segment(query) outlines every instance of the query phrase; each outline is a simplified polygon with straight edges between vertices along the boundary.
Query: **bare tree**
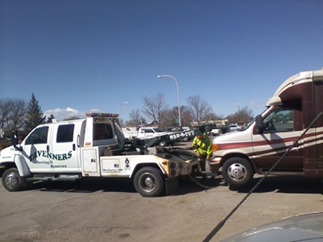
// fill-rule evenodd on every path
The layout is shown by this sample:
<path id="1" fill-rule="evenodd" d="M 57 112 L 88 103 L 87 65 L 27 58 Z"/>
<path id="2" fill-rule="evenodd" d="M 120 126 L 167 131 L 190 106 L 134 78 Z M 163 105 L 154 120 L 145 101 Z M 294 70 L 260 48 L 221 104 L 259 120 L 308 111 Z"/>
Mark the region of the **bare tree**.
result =
<path id="1" fill-rule="evenodd" d="M 145 122 L 145 121 L 140 112 L 140 110 L 136 109 L 138 110 L 135 110 L 131 111 L 129 115 L 129 119 L 126 123 L 127 126 L 139 126 L 146 123 Z"/>
<path id="2" fill-rule="evenodd" d="M 163 122 L 164 126 L 178 126 L 178 107 L 176 106 L 166 111 L 162 117 L 163 117 Z M 191 112 L 190 112 L 188 107 L 186 106 L 182 106 L 180 107 L 181 117 L 181 122 L 182 126 L 189 126 L 192 121 L 192 117 Z"/>
<path id="3" fill-rule="evenodd" d="M 1 99 L 0 102 L 0 129 L 5 129 L 10 116 L 10 113 L 12 109 L 12 100 L 6 99 Z"/>
<path id="4" fill-rule="evenodd" d="M 144 107 L 143 112 L 147 119 L 152 119 L 152 121 L 157 121 L 159 125 L 163 126 L 162 121 L 163 115 L 167 109 L 167 104 L 166 106 L 165 100 L 163 94 L 159 93 L 153 98 L 149 98 L 145 97 L 144 100 Z"/>
<path id="5" fill-rule="evenodd" d="M 193 121 L 196 121 L 198 125 L 202 122 L 201 121 L 205 119 L 207 115 L 212 112 L 212 109 L 207 102 L 198 95 L 194 95 L 196 96 L 192 96 L 188 97 L 187 102 L 188 102 L 190 111 L 193 118 Z"/>
<path id="6" fill-rule="evenodd" d="M 249 109 L 246 107 L 244 107 L 237 112 L 228 116 L 227 118 L 230 123 L 234 123 L 245 124 L 249 122 L 253 119 L 253 112 Z"/>
<path id="7" fill-rule="evenodd" d="M 10 129 L 13 130 L 18 130 L 22 128 L 23 128 L 25 117 L 27 110 L 27 106 L 25 101 L 21 100 L 14 100 L 12 103 L 12 111 L 10 117 L 11 122 L 10 125 Z"/>
<path id="8" fill-rule="evenodd" d="M 9 136 L 11 131 L 21 129 L 23 126 L 24 122 L 24 118 L 26 114 L 26 102 L 20 99 L 4 99 L 0 100 L 0 129 L 4 132 L 6 136 Z"/>
<path id="9" fill-rule="evenodd" d="M 172 109 L 166 109 L 162 111 L 161 110 L 160 117 L 160 127 L 169 127 L 178 126 L 178 111 L 177 107 L 173 107 Z"/>
<path id="10" fill-rule="evenodd" d="M 182 126 L 190 126 L 191 122 L 193 121 L 193 117 L 191 112 L 188 106 L 181 106 L 181 118 Z"/>

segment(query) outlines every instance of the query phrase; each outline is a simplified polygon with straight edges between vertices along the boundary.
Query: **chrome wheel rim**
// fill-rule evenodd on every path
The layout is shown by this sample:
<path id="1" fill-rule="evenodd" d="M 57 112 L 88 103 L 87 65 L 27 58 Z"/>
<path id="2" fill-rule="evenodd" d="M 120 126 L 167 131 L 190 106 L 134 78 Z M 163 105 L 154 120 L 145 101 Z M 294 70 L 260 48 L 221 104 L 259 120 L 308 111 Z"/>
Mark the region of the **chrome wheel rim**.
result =
<path id="1" fill-rule="evenodd" d="M 246 167 L 239 163 L 235 163 L 229 166 L 227 171 L 228 175 L 232 180 L 236 181 L 240 181 L 244 179 L 247 175 L 247 171 Z"/>
<path id="2" fill-rule="evenodd" d="M 9 174 L 8 175 L 5 179 L 5 183 L 8 187 L 13 188 L 17 187 L 19 184 L 19 180 L 18 176 L 14 173 L 13 172 Z"/>
<path id="3" fill-rule="evenodd" d="M 141 175 L 139 181 L 140 181 L 139 185 L 141 189 L 148 193 L 154 190 L 156 186 L 156 181 L 154 177 L 149 173 L 146 172 Z"/>

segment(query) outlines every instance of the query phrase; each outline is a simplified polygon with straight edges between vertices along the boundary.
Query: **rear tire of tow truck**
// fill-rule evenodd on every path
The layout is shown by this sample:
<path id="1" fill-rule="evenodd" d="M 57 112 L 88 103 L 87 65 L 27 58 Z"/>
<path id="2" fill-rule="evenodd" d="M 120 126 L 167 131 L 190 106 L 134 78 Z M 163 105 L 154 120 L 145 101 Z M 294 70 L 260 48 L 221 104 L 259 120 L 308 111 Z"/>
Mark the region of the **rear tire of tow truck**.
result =
<path id="1" fill-rule="evenodd" d="M 7 170 L 2 174 L 2 184 L 5 189 L 9 191 L 20 191 L 25 189 L 26 185 L 26 183 L 23 177 L 20 176 L 18 171 L 17 168 L 11 168 Z"/>
<path id="2" fill-rule="evenodd" d="M 156 197 L 160 195 L 164 192 L 164 184 L 165 184 L 163 176 L 160 170 L 152 167 L 144 167 L 137 171 L 133 179 L 135 190 L 144 197 Z"/>
<path id="3" fill-rule="evenodd" d="M 254 172 L 252 167 L 249 161 L 243 158 L 239 157 L 233 157 L 224 162 L 223 166 L 222 167 L 222 175 L 226 182 L 227 183 L 229 184 L 230 188 L 235 189 L 241 188 L 246 186 L 250 184 L 253 178 Z"/>

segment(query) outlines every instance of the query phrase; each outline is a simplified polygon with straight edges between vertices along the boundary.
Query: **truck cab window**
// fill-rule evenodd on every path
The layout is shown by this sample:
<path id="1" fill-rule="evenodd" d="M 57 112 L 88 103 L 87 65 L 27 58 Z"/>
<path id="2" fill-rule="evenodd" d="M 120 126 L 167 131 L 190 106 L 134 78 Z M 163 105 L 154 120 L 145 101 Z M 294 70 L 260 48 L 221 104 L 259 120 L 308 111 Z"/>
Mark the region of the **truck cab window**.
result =
<path id="1" fill-rule="evenodd" d="M 294 121 L 295 111 L 295 110 L 290 109 L 286 110 L 278 109 L 273 112 L 268 116 L 263 121 L 265 129 L 264 131 L 267 132 L 286 132 L 295 131 Z"/>
<path id="2" fill-rule="evenodd" d="M 113 133 L 112 128 L 110 124 L 102 123 L 95 123 L 93 129 L 93 136 L 94 140 L 100 140 L 109 139 L 113 139 Z"/>
<path id="3" fill-rule="evenodd" d="M 28 144 L 45 144 L 47 143 L 48 131 L 48 126 L 44 127 L 41 127 L 34 130 L 27 138 L 25 142 L 26 146 Z"/>
<path id="4" fill-rule="evenodd" d="M 74 124 L 69 124 L 67 125 L 61 125 L 58 127 L 57 136 L 57 140 L 56 138 L 57 143 L 72 142 L 73 142 L 74 126 Z"/>

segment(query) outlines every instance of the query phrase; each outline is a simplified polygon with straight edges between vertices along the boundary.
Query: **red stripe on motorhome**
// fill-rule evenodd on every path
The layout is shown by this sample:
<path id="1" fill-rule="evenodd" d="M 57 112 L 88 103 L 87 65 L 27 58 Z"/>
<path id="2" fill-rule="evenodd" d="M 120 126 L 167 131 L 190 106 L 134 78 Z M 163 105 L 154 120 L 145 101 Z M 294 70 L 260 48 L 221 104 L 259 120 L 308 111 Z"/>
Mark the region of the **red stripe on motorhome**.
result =
<path id="1" fill-rule="evenodd" d="M 240 142 L 224 144 L 217 144 L 219 150 L 239 149 L 257 147 L 257 146 L 272 145 L 277 145 L 281 144 L 284 145 L 291 142 L 293 143 L 300 137 L 296 136 L 294 137 L 290 137 L 282 139 L 270 140 L 252 141 L 244 142 Z M 323 134 L 323 132 L 319 132 L 321 133 L 312 133 L 305 135 L 305 138 L 309 138 L 314 137 L 318 135 Z M 280 150 L 287 148 L 285 147 L 279 146 L 281 147 L 277 147 L 277 149 L 270 149 L 273 151 L 282 151 Z M 262 151 L 264 152 L 268 152 L 268 150 L 266 151 Z M 258 152 L 256 153 L 261 153 L 259 152 Z"/>
<path id="2" fill-rule="evenodd" d="M 298 137 L 294 137 L 292 138 L 280 139 L 272 141 L 263 140 L 261 141 L 243 142 L 232 143 L 226 144 L 217 144 L 219 150 L 228 149 L 238 149 L 251 147 L 267 145 L 270 144 L 270 145 L 283 143 L 282 144 L 289 142 L 294 142 L 297 138 Z"/>

